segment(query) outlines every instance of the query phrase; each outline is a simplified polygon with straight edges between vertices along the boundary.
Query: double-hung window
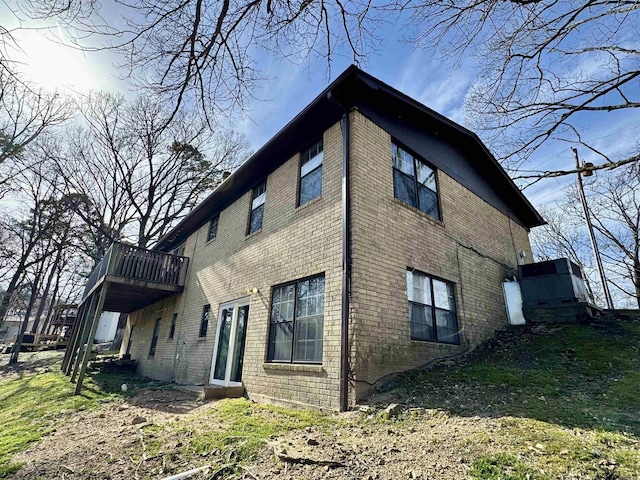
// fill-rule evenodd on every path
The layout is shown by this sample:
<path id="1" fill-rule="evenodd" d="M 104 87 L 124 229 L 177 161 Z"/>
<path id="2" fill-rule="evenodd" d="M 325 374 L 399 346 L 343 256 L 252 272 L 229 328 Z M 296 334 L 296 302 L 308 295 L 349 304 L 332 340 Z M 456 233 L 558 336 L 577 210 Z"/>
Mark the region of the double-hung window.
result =
<path id="1" fill-rule="evenodd" d="M 301 153 L 300 170 L 300 177 L 299 198 L 298 205 L 302 205 L 318 197 L 322 194 L 322 174 L 323 152 L 323 142 L 321 138 L 320 140 Z"/>
<path id="2" fill-rule="evenodd" d="M 149 352 L 149 357 L 154 357 L 158 339 L 160 322 L 161 322 L 161 318 L 159 318 L 155 320 L 154 328 Z"/>
<path id="3" fill-rule="evenodd" d="M 444 343 L 459 344 L 458 327 L 456 311 L 455 290 L 454 284 L 448 281 L 440 280 L 414 270 L 408 270 L 406 273 L 410 328 L 412 340 L 423 340 Z"/>
<path id="4" fill-rule="evenodd" d="M 440 214 L 437 190 L 436 171 L 422 160 L 411 154 L 395 143 L 392 143 L 392 153 L 394 197 L 438 220 L 440 219 Z"/>
<path id="5" fill-rule="evenodd" d="M 207 241 L 211 241 L 217 237 L 217 233 L 219 221 L 219 216 L 217 213 L 215 216 L 211 217 L 209 224 L 209 226 L 207 236 Z"/>
<path id="6" fill-rule="evenodd" d="M 199 337 L 206 337 L 208 328 L 210 313 L 210 305 L 208 304 L 203 306 L 203 308 L 200 328 L 199 335 Z"/>
<path id="7" fill-rule="evenodd" d="M 254 188 L 252 189 L 252 203 L 247 234 L 250 234 L 260 230 L 262 228 L 264 212 L 264 206 L 266 198 L 266 180 Z"/>
<path id="8" fill-rule="evenodd" d="M 323 274 L 312 278 L 301 280 L 273 288 L 272 297 L 268 351 L 267 360 L 273 362 L 322 363 L 323 324 L 325 281 Z"/>

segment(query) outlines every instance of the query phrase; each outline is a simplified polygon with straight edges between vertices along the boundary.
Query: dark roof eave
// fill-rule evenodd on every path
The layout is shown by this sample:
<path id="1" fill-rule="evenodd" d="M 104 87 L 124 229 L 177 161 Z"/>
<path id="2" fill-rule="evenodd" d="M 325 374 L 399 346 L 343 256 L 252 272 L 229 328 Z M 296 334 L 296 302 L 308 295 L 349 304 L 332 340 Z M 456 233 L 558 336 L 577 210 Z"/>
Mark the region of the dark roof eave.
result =
<path id="1" fill-rule="evenodd" d="M 367 84 L 375 88 L 380 88 L 384 90 L 389 94 L 410 105 L 425 114 L 432 117 L 453 129 L 471 138 L 477 144 L 500 173 L 503 178 L 507 181 L 533 215 L 536 221 L 527 226 L 530 228 L 543 225 L 547 223 L 533 206 L 486 146 L 475 132 L 468 129 L 424 105 L 396 89 L 363 71 L 359 70 L 357 74 L 364 78 Z"/>
<path id="2" fill-rule="evenodd" d="M 310 103 L 215 189 L 209 196 L 198 205 L 169 232 L 159 240 L 156 249 L 163 250 L 169 250 L 182 242 L 173 242 L 177 240 L 184 240 L 205 222 L 208 215 L 198 215 L 204 210 L 211 210 L 213 204 L 218 197 L 224 198 L 224 194 L 230 190 L 233 182 L 254 166 L 272 150 L 300 125 L 313 110 L 318 108 L 321 103 L 327 101 L 328 94 L 333 91 L 352 75 L 358 78 L 373 90 L 381 90 L 390 96 L 445 125 L 472 140 L 478 146 L 514 192 L 522 203 L 520 208 L 524 207 L 528 214 L 529 220 L 526 226 L 529 228 L 546 224 L 544 220 L 476 134 L 460 125 L 356 67 L 351 65 L 329 85 Z"/>
<path id="3" fill-rule="evenodd" d="M 327 87 L 310 103 L 257 151 L 216 188 L 213 192 L 190 212 L 172 229 L 159 240 L 156 249 L 162 250 L 173 245 L 169 246 L 165 244 L 170 238 L 180 234 L 180 231 L 190 219 L 194 217 L 197 213 L 211 203 L 214 198 L 222 191 L 225 184 L 229 184 L 243 172 L 252 166 L 258 160 L 269 151 L 272 146 L 303 120 L 308 113 L 322 101 L 323 101 L 330 92 L 348 76 L 353 72 L 359 70 L 355 65 L 351 65 Z"/>

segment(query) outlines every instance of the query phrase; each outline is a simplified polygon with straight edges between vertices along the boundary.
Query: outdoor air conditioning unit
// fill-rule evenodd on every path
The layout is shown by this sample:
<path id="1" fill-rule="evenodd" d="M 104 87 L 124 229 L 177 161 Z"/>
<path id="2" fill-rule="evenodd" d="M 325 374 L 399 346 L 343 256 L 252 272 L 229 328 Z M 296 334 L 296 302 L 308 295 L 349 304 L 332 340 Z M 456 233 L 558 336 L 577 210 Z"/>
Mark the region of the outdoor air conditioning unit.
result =
<path id="1" fill-rule="evenodd" d="M 592 317 L 599 311 L 589 297 L 584 280 L 584 274 L 580 266 L 565 257 L 554 260 L 533 263 L 519 266 L 519 278 L 523 302 L 523 312 L 526 319 L 533 322 L 547 321 L 564 322 L 570 322 Z"/>

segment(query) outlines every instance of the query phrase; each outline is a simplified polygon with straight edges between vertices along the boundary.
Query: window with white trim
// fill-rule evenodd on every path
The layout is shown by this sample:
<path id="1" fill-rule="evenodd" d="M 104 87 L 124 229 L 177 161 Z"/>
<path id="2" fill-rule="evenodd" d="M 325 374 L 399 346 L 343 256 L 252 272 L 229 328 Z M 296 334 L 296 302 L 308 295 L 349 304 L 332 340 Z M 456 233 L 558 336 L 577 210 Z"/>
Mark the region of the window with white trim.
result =
<path id="1" fill-rule="evenodd" d="M 439 201 L 437 191 L 436 170 L 395 143 L 392 143 L 392 153 L 394 197 L 438 220 L 440 219 Z"/>
<path id="2" fill-rule="evenodd" d="M 459 344 L 458 326 L 456 310 L 455 287 L 453 283 L 435 278 L 414 270 L 408 270 L 406 274 L 411 340 L 420 340 L 454 344 Z"/>
<path id="3" fill-rule="evenodd" d="M 301 153 L 300 168 L 300 180 L 298 206 L 300 206 L 318 197 L 322 194 L 322 174 L 323 152 L 323 141 L 320 139 Z"/>
<path id="4" fill-rule="evenodd" d="M 272 299 L 267 360 L 271 362 L 322 363 L 323 326 L 325 281 L 324 275 L 319 275 L 311 278 L 300 280 L 276 287 L 272 291 Z"/>
<path id="5" fill-rule="evenodd" d="M 252 203 L 247 234 L 250 234 L 260 230 L 262 228 L 264 213 L 264 206 L 266 199 L 266 180 L 254 188 L 252 189 Z"/>

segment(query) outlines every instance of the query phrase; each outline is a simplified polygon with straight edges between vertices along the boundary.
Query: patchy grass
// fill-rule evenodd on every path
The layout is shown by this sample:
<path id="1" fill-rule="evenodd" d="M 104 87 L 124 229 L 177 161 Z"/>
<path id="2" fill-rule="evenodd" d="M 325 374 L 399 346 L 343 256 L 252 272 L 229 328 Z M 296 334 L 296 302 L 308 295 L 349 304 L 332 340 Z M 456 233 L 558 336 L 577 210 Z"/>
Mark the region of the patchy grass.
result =
<path id="1" fill-rule="evenodd" d="M 375 471 L 382 478 L 406 478 L 408 469 L 436 475 L 441 471 L 456 472 L 456 478 L 523 480 L 566 478 L 595 479 L 640 478 L 640 324 L 614 321 L 603 326 L 567 325 L 542 333 L 530 328 L 503 334 L 456 365 L 407 373 L 395 381 L 395 386 L 383 394 L 384 407 L 392 401 L 410 407 L 424 407 L 385 421 L 373 412 L 337 417 L 311 411 L 256 404 L 244 399 L 228 399 L 197 407 L 194 411 L 157 418 L 143 427 L 131 425 L 131 412 L 111 409 L 123 421 L 123 439 L 111 434 L 113 458 L 90 470 L 129 479 L 134 472 L 142 478 L 154 478 L 210 463 L 219 478 L 240 478 L 252 469 L 259 470 L 259 478 L 278 479 L 283 474 L 278 463 L 263 465 L 273 454 L 263 448 L 270 440 L 291 433 L 288 438 L 304 443 L 312 436 L 322 443 L 316 449 L 328 454 L 331 448 L 344 454 L 345 466 L 340 478 L 363 478 Z M 13 455 L 76 415 L 68 415 L 74 411 L 95 408 L 102 402 L 137 394 L 139 389 L 164 389 L 166 385 L 130 375 L 96 374 L 87 378 L 84 396 L 71 397 L 72 386 L 65 376 L 28 367 L 0 383 L 0 478 L 21 467 L 12 462 Z M 322 466 L 289 466 L 292 476 L 317 479 L 325 473 Z M 121 393 L 120 384 L 127 383 L 128 391 Z M 77 456 L 86 455 L 81 444 Z M 376 463 L 383 456 L 386 463 Z"/>
<path id="2" fill-rule="evenodd" d="M 326 427 L 336 422 L 322 413 L 313 411 L 288 409 L 271 405 L 264 405 L 253 403 L 245 399 L 226 399 L 218 402 L 208 413 L 212 427 L 210 431 L 201 432 L 192 439 L 187 447 L 188 451 L 193 454 L 204 455 L 216 450 L 229 452 L 237 463 L 251 459 L 270 438 L 285 434 L 293 430 L 302 429 L 312 426 L 319 427 Z"/>
<path id="3" fill-rule="evenodd" d="M 504 454 L 499 454 L 495 456 L 482 455 L 475 460 L 469 473 L 471 478 L 486 480 L 530 480 L 534 478 L 549 478 L 545 475 L 541 476 L 531 468 L 518 459 L 510 455 Z"/>
<path id="4" fill-rule="evenodd" d="M 407 403 L 433 408 L 444 408 L 462 415 L 514 416 L 551 422 L 569 427 L 591 428 L 640 434 L 640 397 L 638 393 L 640 382 L 640 329 L 635 323 L 608 323 L 605 329 L 586 325 L 567 325 L 550 334 L 534 336 L 528 340 L 500 350 L 486 350 L 470 357 L 466 364 L 433 370 L 411 372 L 398 381 Z"/>
<path id="5" fill-rule="evenodd" d="M 0 430 L 3 434 L 0 438 L 0 477 L 18 469 L 19 465 L 10 463 L 12 456 L 51 431 L 54 420 L 68 411 L 76 411 L 97 406 L 99 396 L 92 392 L 88 392 L 80 396 L 71 395 L 73 387 L 63 375 L 49 372 L 34 375 L 30 375 L 0 383 Z"/>
<path id="6" fill-rule="evenodd" d="M 500 420 L 499 434 L 492 434 L 490 440 L 470 439 L 465 444 L 475 446 L 476 458 L 469 473 L 473 478 L 557 478 L 569 475 L 581 478 L 640 477 L 640 324 L 625 322 L 611 322 L 604 325 L 567 325 L 547 334 L 536 334 L 530 331 L 498 344 L 498 348 L 483 348 L 459 365 L 409 373 L 396 382 L 396 388 L 385 395 L 398 394 L 401 401 L 412 406 L 444 409 L 461 416 L 479 415 Z"/>
<path id="7" fill-rule="evenodd" d="M 104 374 L 88 375 L 85 379 L 82 395 L 73 396 L 74 385 L 69 382 L 69 378 L 63 375 L 55 367 L 51 371 L 40 369 L 23 368 L 19 365 L 16 375 L 10 375 L 6 378 L 0 378 L 0 455 L 0 479 L 19 469 L 21 465 L 12 462 L 13 455 L 23 450 L 49 433 L 73 412 L 96 408 L 102 403 L 111 401 L 126 395 L 133 395 L 137 388 L 145 384 L 144 379 L 130 375 Z M 124 395 L 120 388 L 121 383 L 131 384 L 132 388 Z"/>

